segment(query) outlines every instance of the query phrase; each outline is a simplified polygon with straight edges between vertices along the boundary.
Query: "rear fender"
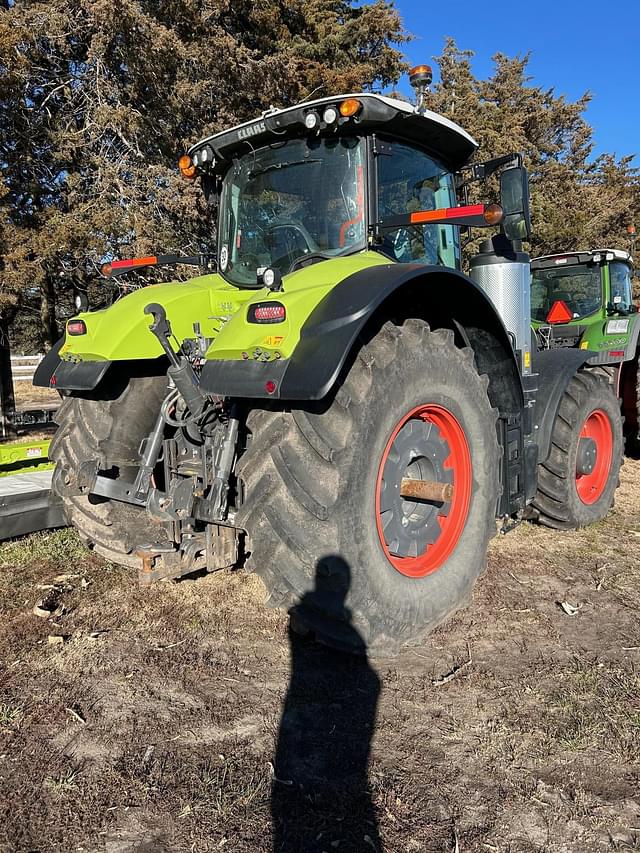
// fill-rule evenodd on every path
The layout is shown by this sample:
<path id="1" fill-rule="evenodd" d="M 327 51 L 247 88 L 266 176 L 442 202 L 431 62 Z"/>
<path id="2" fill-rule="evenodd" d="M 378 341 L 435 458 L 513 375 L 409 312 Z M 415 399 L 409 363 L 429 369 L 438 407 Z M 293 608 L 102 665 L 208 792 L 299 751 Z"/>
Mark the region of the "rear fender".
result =
<path id="1" fill-rule="evenodd" d="M 638 378 L 640 374 L 639 359 L 639 353 L 637 351 L 632 359 L 623 363 L 618 376 L 618 387 L 622 402 L 622 409 L 624 417 L 624 426 L 627 433 L 636 434 L 639 427 L 639 411 L 640 391 L 638 387 Z"/>
<path id="2" fill-rule="evenodd" d="M 122 392 L 131 378 L 137 377 L 160 376 L 166 373 L 169 362 L 164 355 L 155 359 L 145 359 L 120 361 L 72 362 L 64 361 L 59 357 L 58 352 L 64 342 L 64 337 L 52 348 L 39 365 L 34 375 L 33 385 L 71 393 L 76 396 L 98 399 L 116 399 Z"/>
<path id="3" fill-rule="evenodd" d="M 50 387 L 51 383 L 51 379 L 57 368 L 61 363 L 59 351 L 64 342 L 64 337 L 57 341 L 48 353 L 43 358 L 35 370 L 32 385 L 42 387 Z"/>
<path id="4" fill-rule="evenodd" d="M 581 341 L 581 347 L 593 350 L 588 364 L 597 365 L 618 365 L 633 360 L 637 353 L 640 330 L 640 314 L 631 314 L 627 316 L 607 317 L 601 322 L 595 322 L 590 325 Z M 626 331 L 606 331 L 611 326 L 615 328 L 616 323 L 627 327 Z"/>
<path id="5" fill-rule="evenodd" d="M 548 459 L 551 448 L 551 438 L 561 399 L 567 388 L 571 379 L 580 368 L 588 363 L 594 354 L 587 350 L 561 349 L 540 351 L 534 354 L 533 370 L 537 375 L 537 390 L 533 413 L 533 437 L 538 446 L 538 462 L 542 463 Z"/>

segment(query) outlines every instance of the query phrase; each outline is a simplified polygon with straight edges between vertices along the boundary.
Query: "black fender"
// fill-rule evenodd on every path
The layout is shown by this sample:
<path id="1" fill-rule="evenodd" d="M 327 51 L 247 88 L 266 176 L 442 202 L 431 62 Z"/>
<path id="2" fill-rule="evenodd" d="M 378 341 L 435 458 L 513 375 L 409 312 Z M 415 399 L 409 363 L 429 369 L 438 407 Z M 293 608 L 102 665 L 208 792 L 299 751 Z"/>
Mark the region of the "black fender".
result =
<path id="1" fill-rule="evenodd" d="M 533 413 L 533 438 L 538 447 L 538 463 L 546 462 L 550 452 L 552 431 L 562 397 L 568 386 L 571 379 L 580 368 L 588 363 L 594 355 L 593 351 L 570 348 L 559 348 L 539 351 L 533 354 L 533 371 L 537 376 L 537 387 Z"/>
<path id="2" fill-rule="evenodd" d="M 55 390 L 77 392 L 79 396 L 89 396 L 100 385 L 97 393 L 100 399 L 115 399 L 124 389 L 129 379 L 144 376 L 161 376 L 167 372 L 168 360 L 163 356 L 153 359 L 136 359 L 124 361 L 113 361 L 109 360 L 76 362 L 64 361 L 59 356 L 59 351 L 64 341 L 64 337 L 55 344 L 40 364 L 34 374 L 33 384 L 42 387 L 49 387 Z"/>
<path id="3" fill-rule="evenodd" d="M 360 334 L 383 306 L 389 310 L 389 316 L 408 316 L 423 317 L 435 327 L 476 328 L 489 332 L 499 341 L 509 362 L 503 378 L 510 387 L 510 395 L 521 409 L 524 397 L 516 359 L 508 333 L 489 298 L 473 280 L 458 271 L 446 268 L 413 264 L 386 264 L 361 270 L 338 283 L 311 313 L 302 328 L 300 341 L 291 358 L 273 362 L 218 360 L 206 363 L 201 374 L 202 390 L 223 396 L 291 400 L 322 400 L 335 384 Z M 272 393 L 266 392 L 265 385 L 269 380 L 276 386 Z"/>
<path id="4" fill-rule="evenodd" d="M 64 336 L 56 342 L 48 353 L 44 357 L 35 370 L 32 385 L 42 387 L 50 387 L 50 381 L 56 369 L 61 362 L 59 355 L 59 351 L 64 342 Z"/>
<path id="5" fill-rule="evenodd" d="M 34 386 L 54 388 L 58 390 L 81 391 L 88 391 L 93 390 L 104 376 L 111 365 L 112 361 L 78 362 L 71 362 L 63 361 L 59 355 L 59 351 L 64 342 L 63 336 L 52 348 L 40 363 L 34 374 L 33 382 Z"/>

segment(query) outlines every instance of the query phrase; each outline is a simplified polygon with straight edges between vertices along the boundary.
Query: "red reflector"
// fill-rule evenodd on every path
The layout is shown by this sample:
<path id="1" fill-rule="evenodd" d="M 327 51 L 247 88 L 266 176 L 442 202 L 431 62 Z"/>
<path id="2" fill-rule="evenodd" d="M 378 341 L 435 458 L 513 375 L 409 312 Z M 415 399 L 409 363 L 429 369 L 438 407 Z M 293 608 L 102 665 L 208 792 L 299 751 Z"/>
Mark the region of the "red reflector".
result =
<path id="1" fill-rule="evenodd" d="M 485 204 L 473 205 L 445 208 L 427 211 L 420 211 L 410 214 L 410 220 L 412 224 L 427 223 L 431 221 L 449 218 L 456 218 L 477 216 L 483 217 L 485 210 Z"/>
<path id="2" fill-rule="evenodd" d="M 573 319 L 573 315 L 566 303 L 562 300 L 557 300 L 553 305 L 546 318 L 548 323 L 563 323 L 571 321 Z"/>
<path id="3" fill-rule="evenodd" d="M 609 351 L 608 355 L 611 357 L 621 357 L 625 354 L 624 350 L 620 350 L 622 351 Z"/>
<path id="4" fill-rule="evenodd" d="M 265 383 L 265 390 L 269 395 L 274 394 L 277 389 L 277 385 L 275 381 L 271 380 L 267 380 Z"/>
<path id="5" fill-rule="evenodd" d="M 66 330 L 69 335 L 75 336 L 82 335 L 86 334 L 87 330 L 84 321 L 80 320 L 71 320 L 67 322 Z"/>
<path id="6" fill-rule="evenodd" d="M 119 260 L 115 260 L 111 262 L 111 269 L 121 269 L 130 268 L 153 265 L 157 264 L 157 256 L 145 256 L 147 257 Z"/>
<path id="7" fill-rule="evenodd" d="M 256 307 L 254 314 L 255 320 L 260 321 L 267 321 L 284 320 L 286 316 L 286 311 L 284 305 L 266 305 L 262 306 Z"/>

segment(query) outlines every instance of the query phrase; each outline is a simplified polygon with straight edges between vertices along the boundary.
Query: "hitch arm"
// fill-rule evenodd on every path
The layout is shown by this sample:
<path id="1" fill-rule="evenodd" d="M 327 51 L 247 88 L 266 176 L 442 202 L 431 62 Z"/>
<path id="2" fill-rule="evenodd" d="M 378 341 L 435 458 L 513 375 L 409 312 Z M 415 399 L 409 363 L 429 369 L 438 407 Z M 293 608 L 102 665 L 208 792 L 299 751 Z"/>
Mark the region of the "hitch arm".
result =
<path id="1" fill-rule="evenodd" d="M 192 414 L 197 418 L 204 410 L 206 406 L 206 398 L 200 387 L 198 379 L 190 363 L 183 355 L 175 353 L 169 342 L 169 337 L 172 333 L 170 323 L 166 315 L 164 307 L 156 303 L 150 303 L 144 307 L 144 313 L 153 316 L 154 321 L 149 328 L 158 340 L 170 363 L 167 373 L 180 393 Z"/>
<path id="2" fill-rule="evenodd" d="M 164 307 L 156 303 L 150 303 L 145 306 L 143 314 L 152 315 L 154 321 L 149 328 L 152 333 L 156 337 L 173 367 L 180 368 L 180 359 L 174 351 L 170 344 L 168 339 L 172 334 L 171 326 L 166 314 Z"/>

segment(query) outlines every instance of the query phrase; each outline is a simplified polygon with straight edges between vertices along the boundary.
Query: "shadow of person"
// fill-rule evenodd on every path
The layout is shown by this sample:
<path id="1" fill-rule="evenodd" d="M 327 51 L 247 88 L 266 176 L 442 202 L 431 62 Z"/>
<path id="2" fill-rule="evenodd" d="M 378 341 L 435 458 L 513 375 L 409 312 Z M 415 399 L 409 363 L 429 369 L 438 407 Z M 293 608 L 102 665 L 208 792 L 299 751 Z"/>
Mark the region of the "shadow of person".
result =
<path id="1" fill-rule="evenodd" d="M 300 616 L 307 625 L 327 610 L 340 615 L 339 645 L 360 652 L 358 656 L 323 646 L 289 628 L 291 652 L 290 681 L 282 712 L 276 748 L 271 799 L 273 830 L 273 853 L 361 853 L 365 851 L 382 851 L 368 778 L 368 767 L 371 739 L 375 730 L 380 681 L 366 658 L 364 641 L 349 620 L 351 615 L 344 602 L 350 583 L 350 567 L 339 557 L 333 556 L 321 559 L 316 566 L 315 585 L 291 612 L 293 625 Z"/>

